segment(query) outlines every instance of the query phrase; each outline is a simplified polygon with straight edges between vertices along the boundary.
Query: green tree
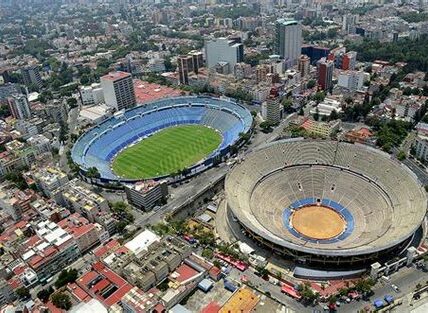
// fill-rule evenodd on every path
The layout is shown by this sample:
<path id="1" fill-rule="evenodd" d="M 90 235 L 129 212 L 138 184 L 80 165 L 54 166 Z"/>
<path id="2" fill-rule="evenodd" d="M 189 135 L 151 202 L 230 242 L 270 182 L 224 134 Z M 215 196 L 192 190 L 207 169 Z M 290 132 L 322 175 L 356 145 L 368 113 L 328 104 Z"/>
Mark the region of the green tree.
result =
<path id="1" fill-rule="evenodd" d="M 69 283 L 75 282 L 78 276 L 78 271 L 75 269 L 71 269 L 67 270 L 63 270 L 58 277 L 58 278 L 55 283 L 55 287 L 58 288 L 62 287 L 68 284 Z"/>
<path id="2" fill-rule="evenodd" d="M 264 121 L 259 124 L 261 125 L 259 125 L 263 132 L 267 133 L 272 131 L 272 125 L 271 123 L 267 121 Z"/>
<path id="3" fill-rule="evenodd" d="M 314 80 L 309 80 L 307 83 L 307 88 L 310 89 L 314 88 L 316 85 L 316 81 Z"/>
<path id="4" fill-rule="evenodd" d="M 100 178 L 101 176 L 97 168 L 95 167 L 91 167 L 87 169 L 86 175 L 87 177 L 92 179 L 93 178 Z"/>
<path id="5" fill-rule="evenodd" d="M 30 293 L 28 289 L 24 287 L 21 287 L 19 288 L 15 291 L 17 295 L 20 299 L 27 299 L 31 297 Z"/>
<path id="6" fill-rule="evenodd" d="M 406 153 L 404 151 L 400 150 L 397 155 L 397 159 L 401 161 L 403 161 L 406 157 Z"/>
<path id="7" fill-rule="evenodd" d="M 67 99 L 67 103 L 71 109 L 72 108 L 73 108 L 77 106 L 77 99 L 76 99 L 72 97 L 73 98 L 69 98 Z"/>
<path id="8" fill-rule="evenodd" d="M 282 103 L 282 104 L 284 111 L 289 111 L 291 108 L 293 104 L 293 100 L 289 98 L 284 98 L 281 103 Z"/>
<path id="9" fill-rule="evenodd" d="M 313 117 L 315 121 L 319 121 L 320 117 L 319 110 L 317 107 L 316 110 L 314 114 L 313 113 Z"/>
<path id="10" fill-rule="evenodd" d="M 51 286 L 47 289 L 44 289 L 40 290 L 37 294 L 37 296 L 41 301 L 45 303 L 48 302 L 49 299 L 51 294 L 55 291 L 54 290 Z"/>
<path id="11" fill-rule="evenodd" d="M 58 293 L 53 294 L 51 298 L 52 302 L 56 307 L 61 309 L 68 310 L 71 308 L 72 304 L 72 303 L 69 296 L 67 294 L 60 292 L 56 292 Z"/>
<path id="12" fill-rule="evenodd" d="M 313 96 L 313 100 L 317 102 L 315 103 L 319 103 L 323 101 L 324 101 L 325 97 L 325 93 L 322 91 L 320 91 L 314 94 L 316 95 Z"/>

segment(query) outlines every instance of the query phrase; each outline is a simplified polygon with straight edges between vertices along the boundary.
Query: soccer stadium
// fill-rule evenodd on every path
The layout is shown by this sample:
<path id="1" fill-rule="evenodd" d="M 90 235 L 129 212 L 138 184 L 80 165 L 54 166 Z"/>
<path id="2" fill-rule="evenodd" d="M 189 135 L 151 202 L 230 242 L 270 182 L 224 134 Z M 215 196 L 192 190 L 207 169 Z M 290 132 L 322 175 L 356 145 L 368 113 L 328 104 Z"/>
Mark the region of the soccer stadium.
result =
<path id="1" fill-rule="evenodd" d="M 252 117 L 249 111 L 240 105 L 230 100 L 207 97 L 196 97 L 187 96 L 163 99 L 142 105 L 123 112 L 119 112 L 90 129 L 78 139 L 72 150 L 72 159 L 84 172 L 92 167 L 96 167 L 100 174 L 100 182 L 105 183 L 122 181 L 127 182 L 151 178 L 164 178 L 186 169 L 187 173 L 193 175 L 213 165 L 216 160 L 228 155 L 231 146 L 238 143 L 241 134 L 249 132 L 252 125 Z"/>
<path id="2" fill-rule="evenodd" d="M 411 245 L 418 244 L 421 236 L 421 227 L 426 212 L 427 202 L 425 191 L 414 174 L 408 168 L 382 151 L 364 145 L 335 141 L 293 139 L 271 143 L 255 150 L 233 167 L 226 177 L 225 188 L 227 204 L 245 234 L 271 250 L 301 264 L 306 264 L 320 268 L 331 269 L 364 267 L 374 262 L 391 259 L 398 256 Z"/>

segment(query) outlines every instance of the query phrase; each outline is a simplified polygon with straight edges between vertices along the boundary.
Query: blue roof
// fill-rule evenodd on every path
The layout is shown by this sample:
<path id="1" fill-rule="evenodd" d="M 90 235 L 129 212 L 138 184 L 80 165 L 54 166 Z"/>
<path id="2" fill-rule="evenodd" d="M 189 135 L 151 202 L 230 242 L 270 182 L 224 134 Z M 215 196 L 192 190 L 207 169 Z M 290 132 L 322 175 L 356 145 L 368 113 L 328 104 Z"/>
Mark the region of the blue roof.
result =
<path id="1" fill-rule="evenodd" d="M 375 299 L 377 300 L 374 300 L 373 304 L 376 308 L 380 308 L 384 306 L 384 304 L 383 300 L 379 299 Z"/>
<path id="2" fill-rule="evenodd" d="M 388 302 L 389 303 L 393 302 L 394 301 L 394 297 L 390 295 L 385 295 L 384 300 Z"/>

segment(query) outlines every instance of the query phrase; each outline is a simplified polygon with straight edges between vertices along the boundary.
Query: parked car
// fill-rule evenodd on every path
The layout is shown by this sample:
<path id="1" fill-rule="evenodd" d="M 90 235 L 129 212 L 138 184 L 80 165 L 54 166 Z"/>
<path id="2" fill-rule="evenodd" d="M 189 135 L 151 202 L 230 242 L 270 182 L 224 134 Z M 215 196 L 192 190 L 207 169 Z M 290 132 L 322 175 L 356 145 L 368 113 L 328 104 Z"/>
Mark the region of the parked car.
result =
<path id="1" fill-rule="evenodd" d="M 399 287 L 394 284 L 391 285 L 391 286 L 394 291 L 398 293 L 399 291 L 400 293 L 400 291 Z"/>

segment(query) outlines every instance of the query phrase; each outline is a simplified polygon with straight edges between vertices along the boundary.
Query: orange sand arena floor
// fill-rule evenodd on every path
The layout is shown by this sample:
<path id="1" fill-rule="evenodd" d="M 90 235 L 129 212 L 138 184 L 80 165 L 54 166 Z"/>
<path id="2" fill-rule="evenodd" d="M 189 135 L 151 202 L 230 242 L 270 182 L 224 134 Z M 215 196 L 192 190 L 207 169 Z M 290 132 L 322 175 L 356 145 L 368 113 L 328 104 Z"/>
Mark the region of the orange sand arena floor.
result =
<path id="1" fill-rule="evenodd" d="M 345 229 L 346 223 L 340 214 L 329 208 L 315 205 L 304 207 L 294 212 L 291 217 L 291 220 L 293 228 L 303 235 L 310 238 L 323 240 L 335 237 L 341 234 Z"/>

